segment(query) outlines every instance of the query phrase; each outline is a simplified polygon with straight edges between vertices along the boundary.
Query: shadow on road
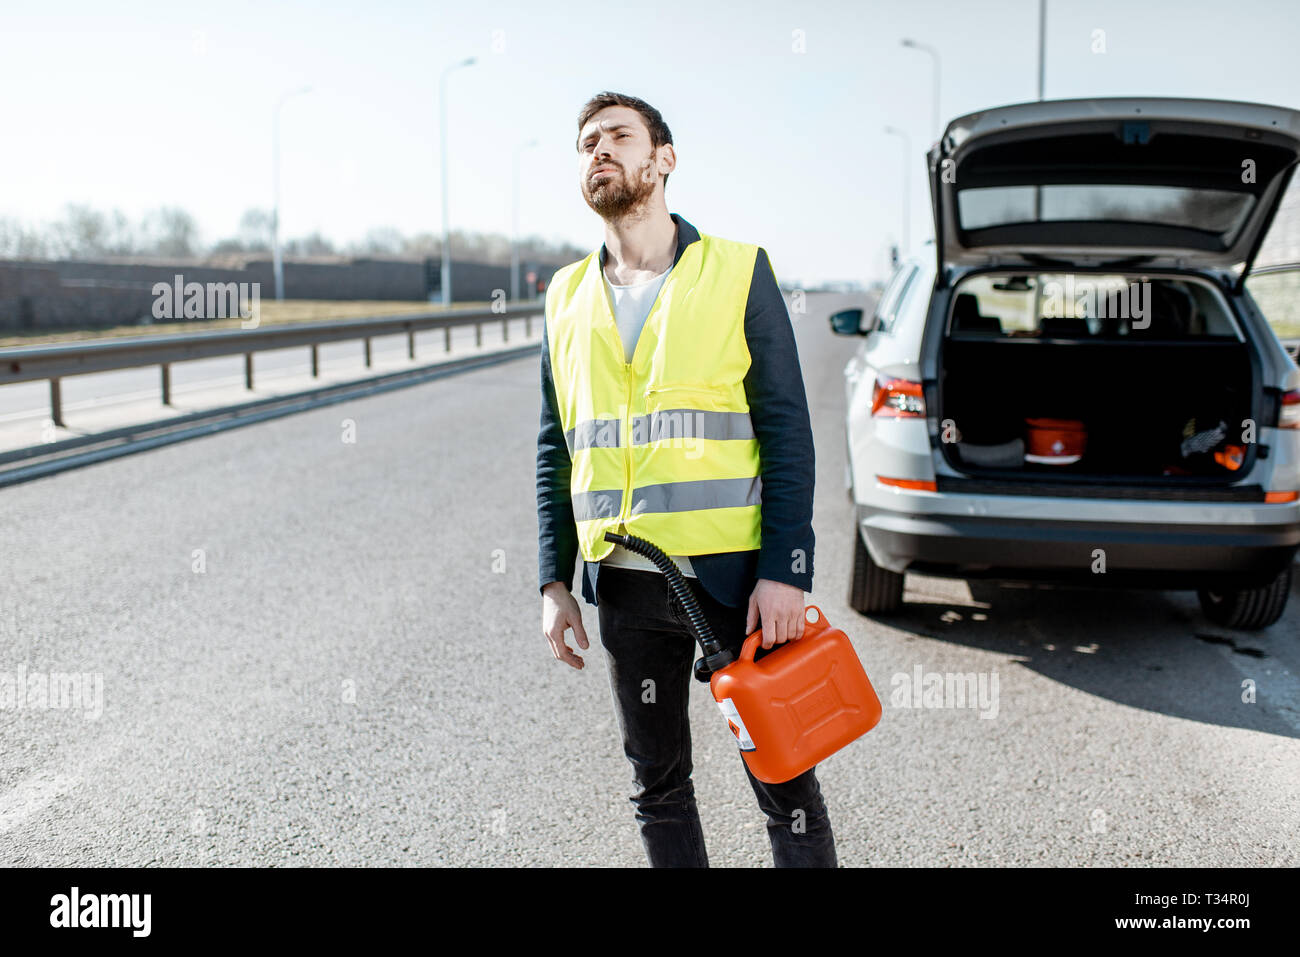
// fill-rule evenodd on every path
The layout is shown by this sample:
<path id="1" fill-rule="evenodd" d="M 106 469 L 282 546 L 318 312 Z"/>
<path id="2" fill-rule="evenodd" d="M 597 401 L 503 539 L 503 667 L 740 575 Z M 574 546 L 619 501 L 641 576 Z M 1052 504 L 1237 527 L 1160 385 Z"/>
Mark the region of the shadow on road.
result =
<path id="1" fill-rule="evenodd" d="M 968 581 L 971 600 L 943 600 L 961 582 L 946 582 L 936 589 L 936 579 L 909 575 L 907 597 L 900 611 L 876 618 L 881 624 L 920 636 L 1014 657 L 1021 666 L 1086 693 L 1132 707 L 1226 727 L 1238 727 L 1295 738 L 1300 737 L 1294 661 L 1300 586 L 1293 585 L 1293 599 L 1284 618 L 1266 631 L 1246 632 L 1214 626 L 1202 616 L 1195 593 L 1106 589 L 1011 587 L 983 581 Z M 1243 681 L 1254 680 L 1258 702 L 1243 703 Z"/>

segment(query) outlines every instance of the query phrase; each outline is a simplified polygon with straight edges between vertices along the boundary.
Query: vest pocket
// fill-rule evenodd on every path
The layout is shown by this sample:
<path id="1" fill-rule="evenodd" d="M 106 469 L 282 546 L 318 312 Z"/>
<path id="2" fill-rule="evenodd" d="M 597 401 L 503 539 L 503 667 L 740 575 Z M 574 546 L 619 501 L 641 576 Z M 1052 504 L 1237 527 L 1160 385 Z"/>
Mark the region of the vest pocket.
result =
<path id="1" fill-rule="evenodd" d="M 742 440 L 755 438 L 748 408 L 744 403 L 744 391 L 738 395 L 732 386 L 701 381 L 661 383 L 643 390 L 646 413 L 634 417 L 632 428 L 634 446 L 670 440 Z"/>
<path id="2" fill-rule="evenodd" d="M 716 398 L 728 396 L 730 390 L 723 386 L 700 382 L 682 382 L 678 383 L 664 383 L 645 390 L 643 396 L 647 399 L 661 395 L 673 395 L 680 394 L 687 397 L 694 395 L 701 395 Z"/>

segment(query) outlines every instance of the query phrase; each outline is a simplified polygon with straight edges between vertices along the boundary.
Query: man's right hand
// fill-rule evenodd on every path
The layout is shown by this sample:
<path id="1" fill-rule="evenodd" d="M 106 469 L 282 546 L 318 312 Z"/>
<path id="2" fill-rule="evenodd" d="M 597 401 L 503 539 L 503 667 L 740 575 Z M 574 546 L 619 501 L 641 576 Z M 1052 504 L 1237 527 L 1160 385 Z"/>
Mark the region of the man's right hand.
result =
<path id="1" fill-rule="evenodd" d="M 585 667 L 583 659 L 567 646 L 565 639 L 565 630 L 572 627 L 578 647 L 585 650 L 589 648 L 589 642 L 583 626 L 581 613 L 578 603 L 565 584 L 556 580 L 543 588 L 543 631 L 550 643 L 553 656 L 579 670 Z"/>

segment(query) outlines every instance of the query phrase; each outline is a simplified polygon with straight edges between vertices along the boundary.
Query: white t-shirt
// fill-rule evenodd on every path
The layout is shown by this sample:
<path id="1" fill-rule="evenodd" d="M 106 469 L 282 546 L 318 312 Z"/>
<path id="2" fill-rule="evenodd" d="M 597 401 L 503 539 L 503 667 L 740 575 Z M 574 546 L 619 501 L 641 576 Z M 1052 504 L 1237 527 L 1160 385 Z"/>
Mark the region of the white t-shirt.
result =
<path id="1" fill-rule="evenodd" d="M 625 349 L 625 361 L 631 362 L 639 336 L 662 287 L 672 267 L 661 274 L 644 282 L 627 285 L 612 284 L 602 268 L 602 275 L 609 290 L 614 304 L 615 320 Z M 654 571 L 661 571 L 647 558 L 616 544 L 611 553 L 602 560 L 602 564 Z M 687 556 L 669 555 L 685 576 L 697 577 Z"/>

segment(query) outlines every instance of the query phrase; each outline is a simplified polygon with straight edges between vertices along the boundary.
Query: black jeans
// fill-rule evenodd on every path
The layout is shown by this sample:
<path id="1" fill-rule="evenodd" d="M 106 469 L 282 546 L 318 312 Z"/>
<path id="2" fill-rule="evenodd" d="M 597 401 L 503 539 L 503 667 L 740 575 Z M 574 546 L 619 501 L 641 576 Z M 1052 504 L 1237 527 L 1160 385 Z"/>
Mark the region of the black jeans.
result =
<path id="1" fill-rule="evenodd" d="M 701 654 L 683 609 L 661 573 L 609 566 L 601 568 L 597 581 L 599 632 L 606 652 L 625 753 L 633 766 L 636 792 L 630 797 L 651 867 L 708 867 L 708 860 L 692 782 L 691 740 L 687 706 L 694 660 Z M 736 749 L 763 813 L 776 867 L 837 867 L 832 830 L 814 768 L 785 783 L 767 784 L 755 778 Z M 738 657 L 744 638 L 746 608 L 730 608 L 713 599 L 695 578 L 685 578 L 716 637 Z M 720 712 L 718 728 L 726 728 Z"/>

